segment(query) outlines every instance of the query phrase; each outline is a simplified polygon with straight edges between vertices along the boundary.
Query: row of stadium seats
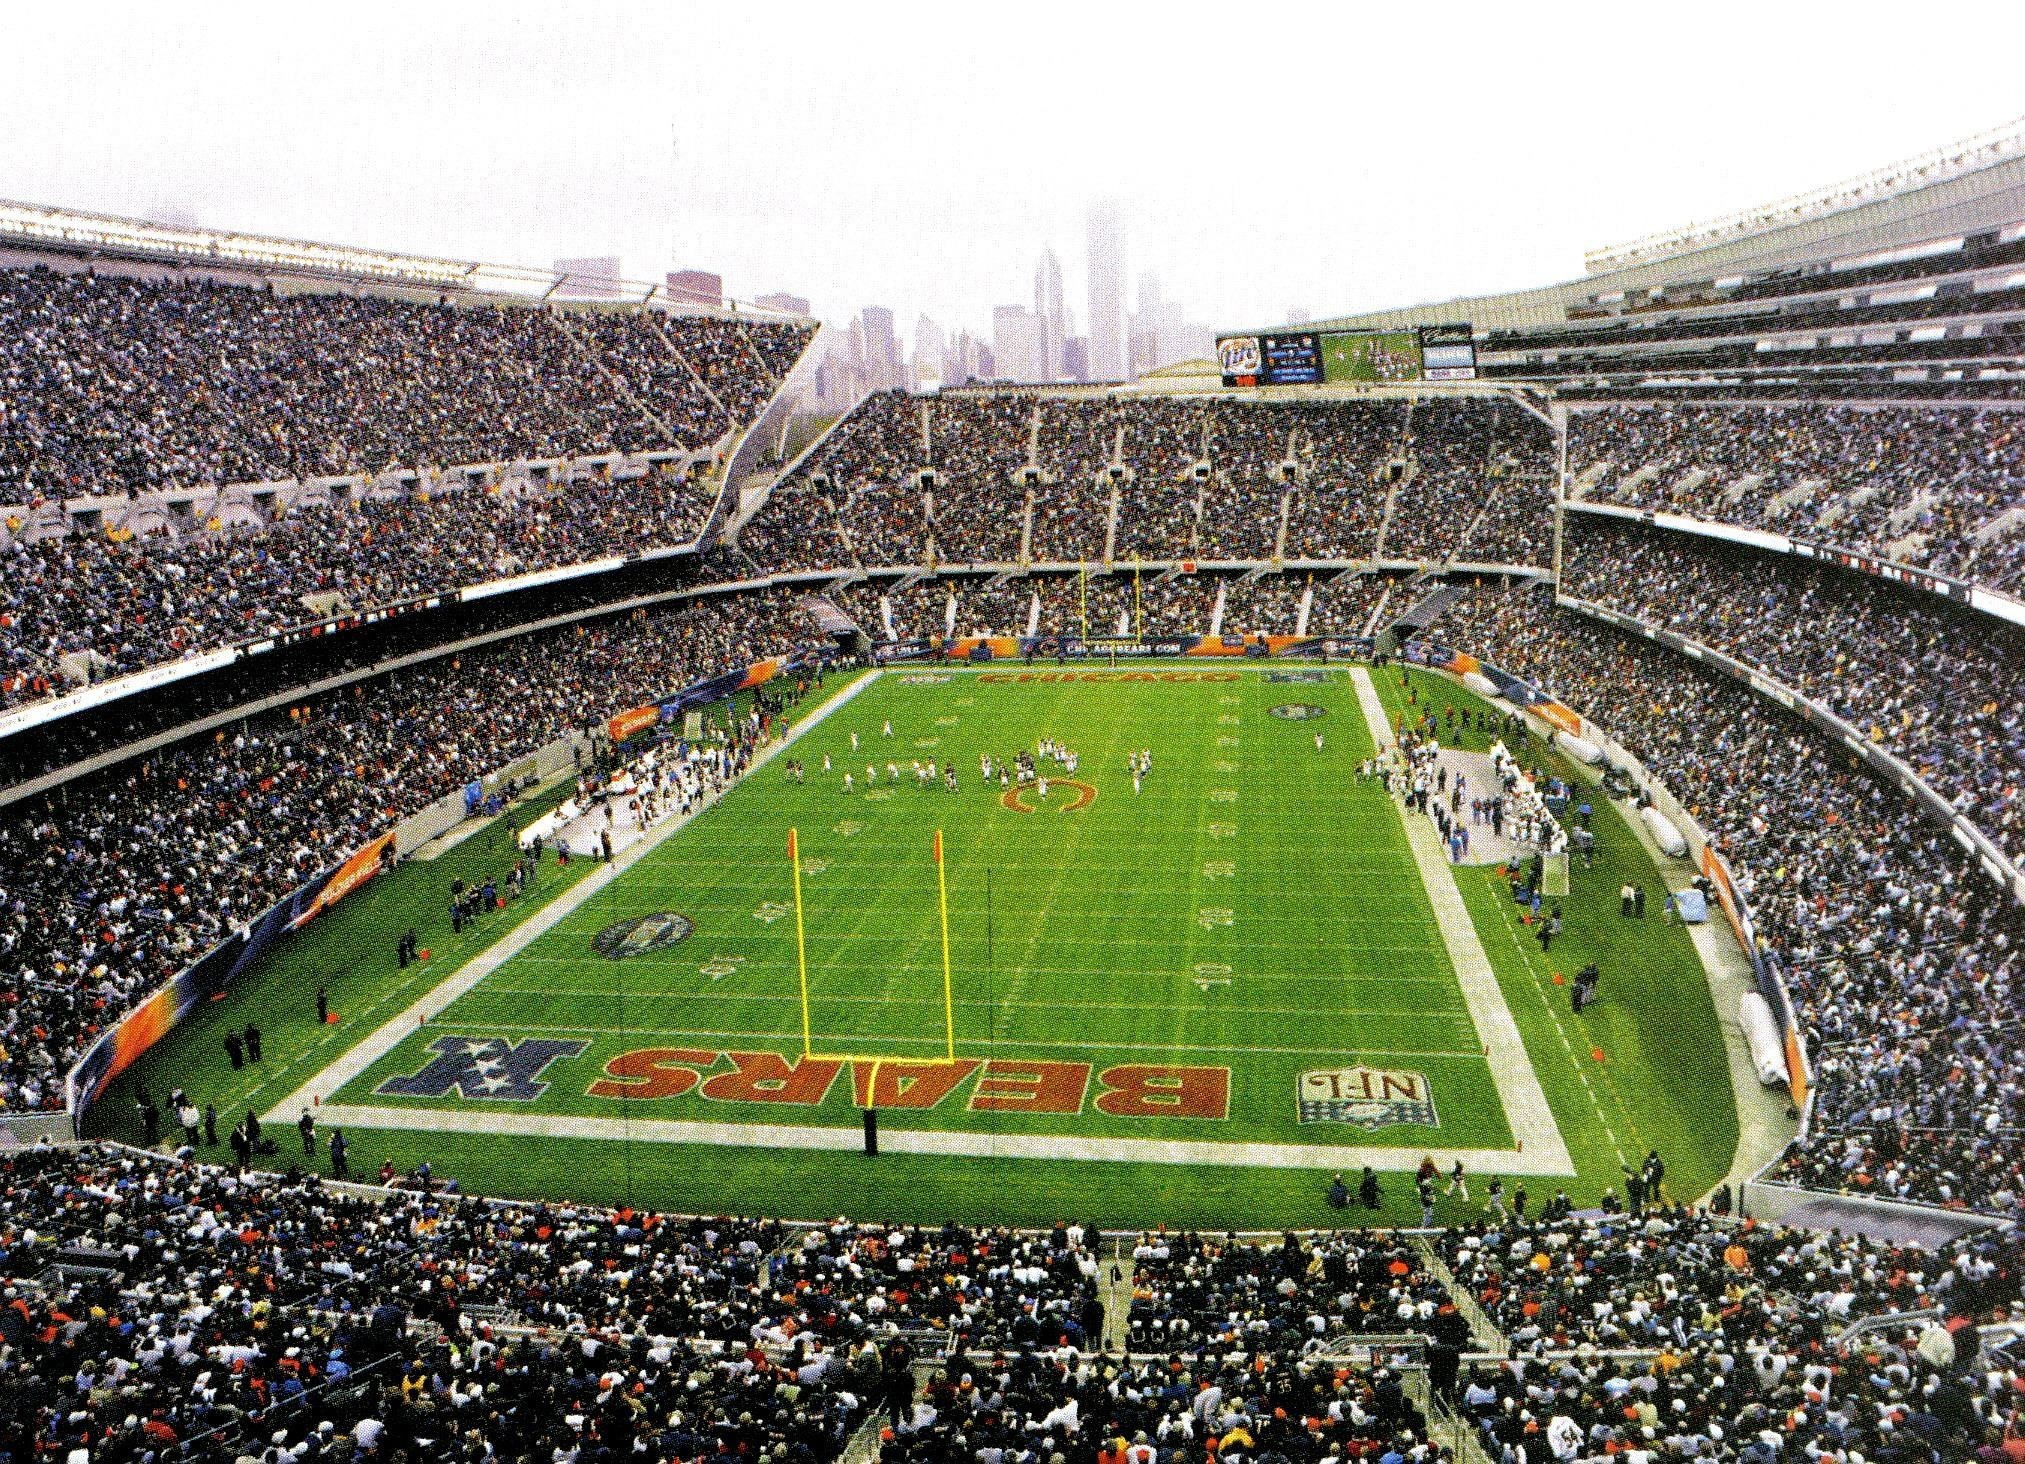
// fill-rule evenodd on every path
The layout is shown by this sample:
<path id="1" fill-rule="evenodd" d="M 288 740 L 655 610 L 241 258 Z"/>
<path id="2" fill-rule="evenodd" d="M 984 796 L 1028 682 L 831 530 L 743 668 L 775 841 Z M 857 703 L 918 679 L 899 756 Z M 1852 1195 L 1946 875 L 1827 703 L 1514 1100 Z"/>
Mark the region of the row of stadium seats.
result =
<path id="1" fill-rule="evenodd" d="M 1081 577 L 1071 572 L 1037 572 L 995 584 L 984 575 L 924 580 L 898 590 L 875 582 L 852 584 L 838 595 L 839 602 L 874 639 L 886 639 L 885 614 L 890 610 L 895 637 L 903 639 L 945 635 L 955 601 L 955 634 L 1024 635 L 1036 599 L 1039 605 L 1038 634 L 1081 634 L 1086 623 L 1090 635 L 1170 635 L 1207 632 L 1220 595 L 1223 601 L 1222 634 L 1295 634 L 1303 597 L 1311 590 L 1309 633 L 1359 634 L 1382 599 L 1400 611 L 1415 597 L 1393 580 L 1369 575 L 1332 583 L 1328 575 L 1284 574 L 1250 578 L 1241 572 L 1205 572 L 1162 579 L 1149 571 L 1135 583 L 1131 572 Z"/>
<path id="2" fill-rule="evenodd" d="M 1094 1285 L 1113 1243 L 1071 1224 L 1046 1232 L 817 1226 L 481 1201 L 427 1184 L 378 1196 L 332 1190 L 312 1177 L 244 1175 L 122 1150 L 20 1150 L 0 1160 L 9 1209 L 5 1249 L 9 1451 L 90 1460 L 359 1460 L 432 1454 L 460 1460 L 654 1457 L 713 1464 L 831 1464 L 864 1439 L 889 1464 L 1046 1464 L 1093 1452 L 1106 1463 L 1433 1461 L 1458 1442 L 1441 1417 L 1461 1414 L 1489 1457 L 1737 1460 L 1998 1458 L 2019 1421 L 2020 1373 L 2002 1354 L 1985 1356 L 1975 1324 L 2016 1320 L 2021 1255 L 2011 1235 L 1965 1240 L 1941 1250 L 1712 1222 L 1687 1211 L 1451 1230 L 1412 1240 L 1373 1234 L 1288 1234 L 1276 1246 L 1193 1234 L 1147 1234 L 1134 1244 L 1131 1357 L 1103 1350 Z M 1417 1382 L 1346 1347 L 1343 1333 L 1425 1337 L 1428 1370 Z M 1539 1352 L 1575 1338 L 1641 1352 Z M 1885 1325 L 1853 1346 L 1838 1333 L 1863 1317 Z M 1465 1375 L 1462 1353 L 1489 1354 Z"/>
<path id="3" fill-rule="evenodd" d="M 1684 403 L 1597 406 L 1569 413 L 1568 472 L 1592 500 L 1762 529 L 1896 560 L 2015 593 L 2025 581 L 2025 516 L 2017 513 L 2025 483 L 2025 413 L 1992 408 L 1889 405 L 1854 406 L 1808 402 L 1749 405 Z"/>
<path id="4" fill-rule="evenodd" d="M 1553 435 L 1546 423 L 1508 398 L 1471 398 L 1423 403 L 1365 400 L 1307 403 L 964 392 L 923 399 L 885 392 L 868 397 L 782 483 L 739 541 L 753 563 L 776 571 L 927 563 L 979 564 L 1039 562 L 1133 561 L 1387 558 L 1543 565 L 1551 559 Z"/>

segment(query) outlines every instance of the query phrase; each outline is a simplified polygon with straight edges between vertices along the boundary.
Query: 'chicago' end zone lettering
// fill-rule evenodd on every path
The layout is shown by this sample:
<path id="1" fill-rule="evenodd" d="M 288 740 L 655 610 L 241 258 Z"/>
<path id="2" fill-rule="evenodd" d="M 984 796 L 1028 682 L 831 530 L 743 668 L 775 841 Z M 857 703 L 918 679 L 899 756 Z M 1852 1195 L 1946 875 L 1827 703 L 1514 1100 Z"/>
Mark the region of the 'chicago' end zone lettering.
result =
<path id="1" fill-rule="evenodd" d="M 1110 1117 L 1224 1122 L 1229 1117 L 1230 1071 L 1228 1067 L 1161 1064 L 1117 1064 L 1097 1070 L 1092 1063 L 995 1058 L 934 1062 L 907 1059 L 857 1060 L 760 1052 L 650 1047 L 620 1054 L 605 1062 L 603 1075 L 587 1086 L 588 1096 L 639 1102 L 695 1096 L 708 1101 L 816 1108 L 829 1099 L 845 1066 L 852 1070 L 849 1092 L 853 1106 L 932 1111 L 955 1099 L 969 1112 L 1000 1112 L 1075 1116 L 1089 1109 Z"/>
<path id="2" fill-rule="evenodd" d="M 1109 683 L 1180 683 L 1231 682 L 1241 679 L 1237 671 L 1065 671 L 982 673 L 975 678 L 981 684 L 1054 684 L 1080 682 Z"/>

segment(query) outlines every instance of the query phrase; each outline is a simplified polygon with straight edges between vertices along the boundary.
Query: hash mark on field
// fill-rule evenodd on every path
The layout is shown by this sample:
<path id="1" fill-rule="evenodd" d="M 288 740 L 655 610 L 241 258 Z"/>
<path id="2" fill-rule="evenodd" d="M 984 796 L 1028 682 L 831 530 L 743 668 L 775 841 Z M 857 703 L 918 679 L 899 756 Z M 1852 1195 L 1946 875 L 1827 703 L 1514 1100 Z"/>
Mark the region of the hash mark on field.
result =
<path id="1" fill-rule="evenodd" d="M 1455 1026 L 1471 1043 L 1467 1053 L 1458 1049 L 1458 1057 L 1483 1054 L 1474 1027 L 1466 1027 L 1471 1015 L 1463 1009 L 1416 1006 L 1329 1006 L 1329 1016 L 1361 1016 Z M 1028 1003 L 1030 1012 L 1069 1010 L 1100 1012 L 1175 1012 L 1172 998 L 1139 1002 L 1065 1000 L 1052 996 Z M 821 992 L 815 998 L 827 1006 L 929 1006 L 942 1011 L 942 996 L 894 996 Z M 480 1017 L 465 1008 L 486 1009 L 486 993 L 467 996 L 457 1009 L 459 1021 L 476 1025 L 482 1021 L 501 1021 L 518 1032 L 520 1022 L 487 1012 Z M 729 999 L 739 1002 L 789 1002 L 800 1007 L 800 993 L 746 990 Z M 1305 990 L 1315 985 L 1313 976 L 1278 976 L 1254 973 L 1245 975 L 1245 985 L 1299 982 Z M 1244 1009 L 1286 1016 L 1314 1016 L 1314 1001 L 1294 1006 L 1248 1006 Z M 1020 972 L 1026 976 L 1087 976 L 1087 970 L 1064 970 L 1058 966 L 1025 966 Z M 499 992 L 508 996 L 556 996 L 554 986 L 504 986 Z M 994 996 L 957 996 L 956 1004 L 982 1010 L 1003 1006 Z M 683 988 L 631 986 L 635 996 L 679 996 Z M 618 992 L 570 992 L 572 1000 L 618 1000 Z M 1427 976 L 1396 976 L 1393 987 L 1414 982 L 1429 984 Z M 921 968 L 904 972 L 910 976 L 929 976 L 933 970 Z M 1181 976 L 1181 972 L 1143 972 L 1149 976 Z M 778 973 L 785 977 L 792 968 L 778 965 Z M 758 977 L 768 973 L 753 967 Z"/>
<path id="2" fill-rule="evenodd" d="M 1212 985 L 1228 986 L 1232 984 L 1231 980 L 1233 968 L 1229 964 L 1210 962 L 1197 962 L 1194 967 L 1193 984 L 1201 991 L 1206 993 Z"/>

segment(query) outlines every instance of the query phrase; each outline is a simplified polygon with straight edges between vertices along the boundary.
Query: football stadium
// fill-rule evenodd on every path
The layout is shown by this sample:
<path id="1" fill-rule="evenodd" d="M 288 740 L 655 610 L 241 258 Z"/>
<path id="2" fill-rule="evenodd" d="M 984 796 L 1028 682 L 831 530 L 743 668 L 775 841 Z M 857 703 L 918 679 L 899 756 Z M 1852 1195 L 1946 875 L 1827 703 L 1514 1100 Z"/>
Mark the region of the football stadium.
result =
<path id="1" fill-rule="evenodd" d="M 2025 1451 L 2025 964 L 2025 122 L 1583 256 L 1580 275 L 1337 315 L 1221 319 L 1197 333 L 1156 286 L 1128 310 L 1112 206 L 1090 209 L 1088 309 L 1066 307 L 1054 251 L 988 343 L 921 320 L 909 363 L 883 307 L 847 319 L 783 292 L 748 301 L 700 269 L 634 284 L 602 256 L 540 268 L 386 248 L 374 219 L 319 240 L 54 200 L 0 202 L 0 1344 L 6 1457 L 92 1464 L 664 1459 L 710 1464 L 1470 1464 L 2006 1460 Z M 794 246 L 820 254 L 830 207 L 816 186 Z"/>

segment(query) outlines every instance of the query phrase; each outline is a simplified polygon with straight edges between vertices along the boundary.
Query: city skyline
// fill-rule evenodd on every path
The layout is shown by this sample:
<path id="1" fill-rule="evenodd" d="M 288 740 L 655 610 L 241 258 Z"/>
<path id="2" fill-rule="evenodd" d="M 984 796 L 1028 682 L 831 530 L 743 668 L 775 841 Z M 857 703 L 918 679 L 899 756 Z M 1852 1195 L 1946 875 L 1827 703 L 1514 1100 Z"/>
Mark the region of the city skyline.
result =
<path id="1" fill-rule="evenodd" d="M 1087 217 L 1085 273 L 1089 286 L 1082 323 L 1067 302 L 1061 258 L 1051 244 L 1043 245 L 1032 272 L 1032 306 L 1016 301 L 994 305 L 980 335 L 967 323 L 944 322 L 924 312 L 916 317 L 911 355 L 900 351 L 891 307 L 868 304 L 825 335 L 817 370 L 816 396 L 827 404 L 845 404 L 866 390 L 959 385 L 974 379 L 1043 384 L 1132 380 L 1152 369 L 1212 353 L 1215 327 L 1188 318 L 1181 302 L 1165 298 L 1158 274 L 1147 270 L 1136 277 L 1136 309 L 1128 304 L 1124 283 L 1130 275 L 1130 243 L 1108 198 L 1091 201 Z"/>

